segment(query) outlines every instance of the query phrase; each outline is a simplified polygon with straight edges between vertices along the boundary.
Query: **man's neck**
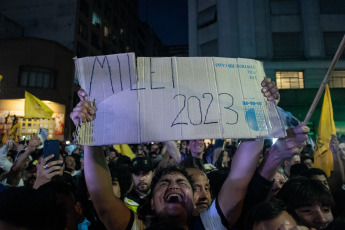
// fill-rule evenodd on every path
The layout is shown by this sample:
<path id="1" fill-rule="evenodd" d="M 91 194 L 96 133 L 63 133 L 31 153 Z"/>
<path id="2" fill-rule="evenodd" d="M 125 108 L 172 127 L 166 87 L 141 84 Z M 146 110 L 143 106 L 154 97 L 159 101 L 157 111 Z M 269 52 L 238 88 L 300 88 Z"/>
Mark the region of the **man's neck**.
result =
<path id="1" fill-rule="evenodd" d="M 137 189 L 135 189 L 136 194 L 142 199 L 149 195 L 151 191 L 151 189 L 149 189 L 145 192 L 140 191 Z"/>

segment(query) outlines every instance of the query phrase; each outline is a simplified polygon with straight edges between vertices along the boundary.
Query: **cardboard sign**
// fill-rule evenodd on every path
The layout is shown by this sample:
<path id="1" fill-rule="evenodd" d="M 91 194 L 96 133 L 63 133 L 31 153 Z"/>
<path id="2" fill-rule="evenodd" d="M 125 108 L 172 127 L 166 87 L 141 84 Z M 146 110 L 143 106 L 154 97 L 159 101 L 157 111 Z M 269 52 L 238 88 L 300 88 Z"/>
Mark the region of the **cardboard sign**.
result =
<path id="1" fill-rule="evenodd" d="M 285 137 L 285 130 L 276 107 L 275 103 L 266 101 L 261 92 L 261 82 L 265 76 L 262 63 L 252 59 L 207 57 L 166 57 L 160 58 L 138 57 L 135 64 L 135 57 L 133 53 L 80 58 L 75 58 L 76 70 L 80 84 L 89 96 L 90 101 L 94 100 L 97 110 L 95 119 L 91 122 L 82 124 L 78 131 L 78 140 L 81 145 L 101 145 L 158 141 L 215 138 L 250 138 Z"/>

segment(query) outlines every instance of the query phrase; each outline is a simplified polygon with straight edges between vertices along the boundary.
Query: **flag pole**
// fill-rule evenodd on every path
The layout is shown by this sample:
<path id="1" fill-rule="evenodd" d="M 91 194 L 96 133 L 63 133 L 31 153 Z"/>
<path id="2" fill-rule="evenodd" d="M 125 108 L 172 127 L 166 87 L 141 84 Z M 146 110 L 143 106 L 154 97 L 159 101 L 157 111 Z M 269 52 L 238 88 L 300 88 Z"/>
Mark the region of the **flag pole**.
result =
<path id="1" fill-rule="evenodd" d="M 342 53 L 345 46 L 345 35 L 344 35 L 340 44 L 333 59 L 329 68 L 324 78 L 318 91 L 310 108 L 303 122 L 304 125 L 308 125 L 307 124 L 310 119 L 323 92 L 330 76 L 333 71 L 334 68 Z"/>

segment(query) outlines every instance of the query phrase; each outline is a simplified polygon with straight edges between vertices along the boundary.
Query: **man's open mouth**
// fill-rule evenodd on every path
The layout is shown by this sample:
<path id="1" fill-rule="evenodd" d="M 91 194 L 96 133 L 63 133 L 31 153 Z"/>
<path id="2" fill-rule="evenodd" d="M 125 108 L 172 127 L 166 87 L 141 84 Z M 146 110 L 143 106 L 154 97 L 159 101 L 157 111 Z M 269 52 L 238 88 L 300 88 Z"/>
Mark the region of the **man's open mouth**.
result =
<path id="1" fill-rule="evenodd" d="M 165 201 L 169 203 L 182 203 L 183 201 L 181 194 L 173 193 L 171 194 L 170 194 L 165 197 Z"/>

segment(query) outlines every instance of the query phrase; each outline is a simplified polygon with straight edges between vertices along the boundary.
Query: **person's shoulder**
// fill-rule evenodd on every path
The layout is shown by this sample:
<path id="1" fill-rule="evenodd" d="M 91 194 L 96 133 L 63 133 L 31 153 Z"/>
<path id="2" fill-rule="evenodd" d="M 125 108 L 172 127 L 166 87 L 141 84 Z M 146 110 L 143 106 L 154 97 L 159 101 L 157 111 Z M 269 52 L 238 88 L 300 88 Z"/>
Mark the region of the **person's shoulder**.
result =
<path id="1" fill-rule="evenodd" d="M 126 230 L 141 230 L 146 229 L 146 227 L 143 221 L 139 219 L 137 214 L 135 212 L 131 211 L 131 218 L 130 222 L 127 227 Z"/>
<path id="2" fill-rule="evenodd" d="M 202 229 L 217 230 L 225 230 L 230 228 L 226 227 L 227 226 L 228 226 L 227 220 L 221 210 L 217 201 L 217 199 L 214 199 L 210 207 L 206 210 L 200 214 L 200 218 L 203 226 L 204 228 Z"/>

